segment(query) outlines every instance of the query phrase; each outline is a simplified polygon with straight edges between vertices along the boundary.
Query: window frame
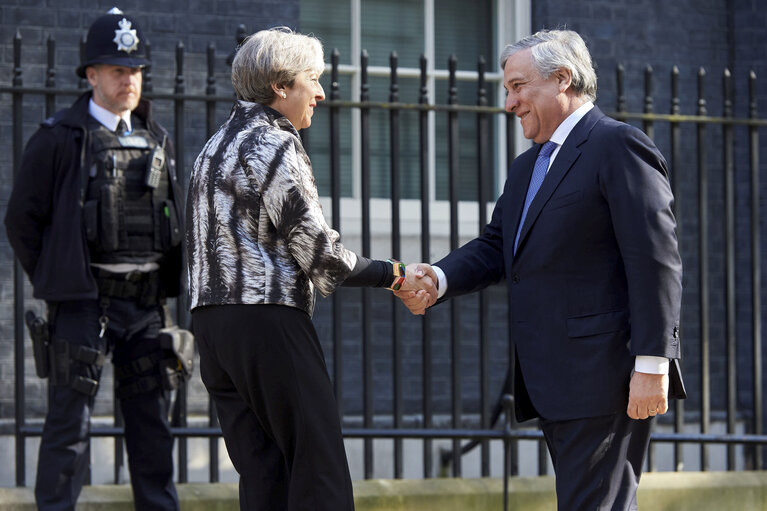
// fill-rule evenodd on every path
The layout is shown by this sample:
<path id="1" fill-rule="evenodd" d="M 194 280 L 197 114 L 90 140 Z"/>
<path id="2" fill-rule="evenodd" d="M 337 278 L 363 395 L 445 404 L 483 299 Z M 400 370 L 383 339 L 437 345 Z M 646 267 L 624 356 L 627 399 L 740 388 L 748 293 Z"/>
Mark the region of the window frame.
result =
<path id="1" fill-rule="evenodd" d="M 490 104 L 503 105 L 505 101 L 505 92 L 502 85 L 503 74 L 497 67 L 497 59 L 505 45 L 529 34 L 531 30 L 531 0 L 493 0 L 493 45 L 495 53 L 488 60 L 488 70 L 485 75 L 486 82 L 497 84 L 495 98 L 489 98 Z M 341 223 L 344 234 L 356 237 L 360 233 L 359 219 L 361 188 L 361 143 L 358 137 L 351 137 L 351 197 L 341 197 Z M 432 235 L 449 237 L 449 201 L 436 199 L 436 143 L 435 112 L 431 111 L 429 115 L 428 151 L 429 197 L 430 206 L 434 212 L 432 216 Z M 350 77 L 351 87 L 349 100 L 358 101 L 361 84 L 361 71 L 359 60 L 362 50 L 362 0 L 350 0 L 350 34 L 351 64 L 339 64 L 339 75 Z M 434 104 L 436 82 L 448 79 L 449 73 L 448 69 L 435 66 L 435 0 L 423 0 L 424 12 L 424 33 L 423 52 L 427 59 L 427 92 L 429 104 Z M 494 170 L 494 190 L 500 193 L 505 182 L 507 169 L 506 124 L 502 116 L 495 116 Z M 383 235 L 392 227 L 385 220 L 390 217 L 390 201 L 386 199 L 371 199 L 371 211 L 377 212 L 378 218 L 371 218 L 374 234 Z M 474 232 L 468 238 L 475 236 L 478 231 L 477 224 L 479 216 L 476 201 L 460 201 L 460 232 Z M 412 225 L 420 216 L 419 200 L 402 199 L 400 205 L 403 225 Z M 390 68 L 386 66 L 367 66 L 368 77 L 390 77 Z M 420 78 L 420 68 L 398 67 L 397 78 Z M 517 153 L 531 144 L 522 137 L 521 129 L 516 129 L 513 143 Z M 477 71 L 458 70 L 455 77 L 460 81 L 477 81 L 478 75 Z M 361 125 L 361 115 L 359 109 L 354 109 L 351 116 L 352 133 L 358 133 Z M 329 214 L 330 198 L 322 197 L 323 206 Z M 486 206 L 491 213 L 496 196 Z M 327 62 L 325 72 L 330 73 L 331 67 Z"/>

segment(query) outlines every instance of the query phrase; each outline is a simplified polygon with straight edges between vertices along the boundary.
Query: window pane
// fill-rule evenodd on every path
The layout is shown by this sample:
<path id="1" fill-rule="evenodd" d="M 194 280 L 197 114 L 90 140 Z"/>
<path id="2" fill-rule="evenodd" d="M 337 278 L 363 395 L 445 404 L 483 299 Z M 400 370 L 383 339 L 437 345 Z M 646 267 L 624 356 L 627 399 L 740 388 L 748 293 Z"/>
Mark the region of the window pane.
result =
<path id="1" fill-rule="evenodd" d="M 399 67 L 418 67 L 420 56 L 424 50 L 424 26 L 423 15 L 424 8 L 422 0 L 361 0 L 361 39 L 362 48 L 368 51 L 370 58 L 370 65 L 379 66 L 389 66 L 389 57 L 392 51 L 396 51 L 399 58 Z"/>
<path id="2" fill-rule="evenodd" d="M 464 0 L 435 0 L 435 68 L 446 69 L 449 56 L 455 53 L 459 70 L 476 70 L 479 55 L 483 55 L 487 63 L 495 60 L 492 38 L 493 31 L 492 0 L 476 0 L 469 3 Z"/>
<path id="3" fill-rule="evenodd" d="M 331 51 L 336 47 L 340 53 L 340 63 L 347 64 L 352 63 L 351 48 L 351 27 L 350 0 L 300 0 L 299 26 L 302 33 L 310 33 L 322 41 L 325 53 L 325 61 L 329 63 Z"/>
<path id="4" fill-rule="evenodd" d="M 477 113 L 458 113 L 458 180 L 459 186 L 457 192 L 459 200 L 478 200 L 478 158 Z M 436 112 L 436 145 L 435 193 L 438 200 L 449 200 L 449 175 L 448 112 Z M 488 139 L 488 162 L 486 168 L 487 176 L 485 176 L 486 192 L 492 197 L 494 193 L 493 175 L 495 167 L 494 152 L 495 142 L 494 115 L 489 115 L 487 139 Z M 477 105 L 477 82 L 458 81 L 457 86 L 457 95 L 458 105 Z M 448 104 L 448 82 L 444 80 L 435 80 L 437 104 Z M 497 85 L 493 83 L 486 83 L 488 101 L 492 104 Z"/>
<path id="5" fill-rule="evenodd" d="M 361 0 L 361 47 L 368 52 L 370 65 L 389 67 L 391 51 L 397 51 L 398 67 L 418 68 L 420 57 L 424 50 L 424 0 Z M 485 57 L 488 71 L 494 71 L 493 30 L 493 0 L 481 0 L 471 3 L 471 8 L 457 0 L 435 0 L 435 58 L 434 67 L 446 70 L 448 57 L 453 53 L 458 57 L 458 69 L 476 71 L 479 55 Z M 314 33 L 324 42 L 327 63 L 333 48 L 339 48 L 342 63 L 359 65 L 359 56 L 350 56 L 351 19 L 350 0 L 301 0 L 301 31 Z M 388 198 L 391 184 L 390 109 L 370 109 L 370 170 L 371 196 Z M 401 110 L 399 126 L 401 196 L 406 199 L 420 197 L 418 110 Z M 478 197 L 477 182 L 477 114 L 460 112 L 459 118 L 459 199 L 474 200 Z M 330 142 L 328 112 L 327 108 L 317 108 L 312 128 L 307 134 L 307 148 L 310 152 L 320 194 L 329 195 L 329 164 Z M 435 175 L 436 199 L 448 199 L 448 168 L 447 113 L 438 111 L 434 116 L 436 166 Z M 342 196 L 352 195 L 352 171 L 360 162 L 351 162 L 352 137 L 359 138 L 359 133 L 352 133 L 352 117 L 357 115 L 357 109 L 343 108 L 340 113 Z M 370 101 L 375 102 L 388 102 L 391 95 L 389 77 L 369 76 Z M 404 103 L 418 103 L 419 82 L 418 78 L 399 78 L 399 102 Z M 458 85 L 458 102 L 464 105 L 477 105 L 476 81 L 460 81 Z M 488 170 L 492 174 L 495 168 L 495 122 L 488 122 Z M 341 75 L 340 98 L 355 100 L 359 99 L 359 89 L 352 90 L 350 76 Z M 434 100 L 437 104 L 447 104 L 447 81 L 438 78 L 435 83 Z M 487 84 L 488 102 L 494 104 L 497 84 Z M 329 72 L 321 78 L 329 98 Z M 495 195 L 493 179 L 487 175 L 490 197 Z"/>
<path id="6" fill-rule="evenodd" d="M 370 113 L 371 197 L 389 198 L 391 194 L 391 152 L 390 148 L 392 127 L 390 110 L 372 109 Z M 419 162 L 418 153 L 419 149 L 418 112 L 410 110 L 400 110 L 398 124 L 399 136 L 400 194 L 402 198 L 418 198 L 420 191 Z M 374 102 L 388 102 L 391 94 L 391 85 L 389 77 L 371 77 L 370 82 L 370 99 Z M 419 79 L 400 79 L 398 80 L 399 96 L 399 103 L 418 103 Z"/>
<path id="7" fill-rule="evenodd" d="M 331 140 L 329 108 L 323 103 L 319 103 L 312 120 L 312 126 L 302 133 L 306 150 L 311 160 L 315 178 L 320 196 L 330 196 L 331 191 L 330 178 L 330 154 Z M 348 197 L 352 195 L 352 166 L 351 155 L 352 133 L 352 109 L 343 108 L 339 110 L 340 178 L 341 196 Z M 341 75 L 339 79 L 339 87 L 342 98 L 346 96 L 351 86 L 351 78 L 347 75 Z M 320 81 L 326 93 L 326 98 L 330 100 L 330 72 L 323 74 Z"/>

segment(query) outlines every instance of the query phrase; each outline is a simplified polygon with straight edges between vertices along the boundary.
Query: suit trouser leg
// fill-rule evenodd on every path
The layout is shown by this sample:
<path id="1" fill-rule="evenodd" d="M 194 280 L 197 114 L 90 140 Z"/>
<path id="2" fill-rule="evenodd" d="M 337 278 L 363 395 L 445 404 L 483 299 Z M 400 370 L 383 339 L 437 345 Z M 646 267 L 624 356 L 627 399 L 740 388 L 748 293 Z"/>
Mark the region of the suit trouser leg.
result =
<path id="1" fill-rule="evenodd" d="M 88 470 L 90 453 L 89 446 L 90 418 L 95 398 L 72 389 L 68 384 L 52 385 L 51 393 L 40 445 L 35 487 L 35 496 L 38 508 L 43 511 L 53 511 L 74 510 Z M 64 340 L 72 352 L 82 345 L 105 352 L 106 340 L 98 337 L 98 311 L 95 302 L 63 302 L 57 306 L 52 331 L 53 340 Z M 68 365 L 70 372 L 99 381 L 101 372 L 99 367 L 76 362 Z"/>
<path id="2" fill-rule="evenodd" d="M 550 452 L 556 475 L 556 488 L 559 511 L 628 511 L 637 509 L 636 493 L 650 437 L 651 420 L 632 420 L 623 412 L 614 415 L 564 421 L 541 420 L 541 426 Z"/>
<path id="3" fill-rule="evenodd" d="M 202 379 L 214 400 L 229 454 L 240 475 L 240 507 L 244 510 L 274 510 L 349 511 L 354 509 L 351 484 L 336 403 L 320 345 L 309 316 L 298 309 L 276 305 L 232 305 L 195 309 L 192 314 L 194 331 L 201 355 L 200 367 Z"/>

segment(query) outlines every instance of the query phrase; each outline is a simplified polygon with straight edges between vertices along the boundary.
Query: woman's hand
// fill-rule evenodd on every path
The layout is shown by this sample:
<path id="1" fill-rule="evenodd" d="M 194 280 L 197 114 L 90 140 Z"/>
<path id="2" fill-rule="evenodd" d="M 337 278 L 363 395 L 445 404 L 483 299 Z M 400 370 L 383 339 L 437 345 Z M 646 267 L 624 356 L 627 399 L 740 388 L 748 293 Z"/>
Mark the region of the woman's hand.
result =
<path id="1" fill-rule="evenodd" d="M 436 302 L 438 294 L 438 278 L 432 267 L 426 263 L 412 263 L 406 267 L 406 279 L 399 291 L 394 292 L 395 296 L 401 299 L 404 305 L 409 309 L 412 314 L 419 315 L 423 315 L 426 309 Z"/>

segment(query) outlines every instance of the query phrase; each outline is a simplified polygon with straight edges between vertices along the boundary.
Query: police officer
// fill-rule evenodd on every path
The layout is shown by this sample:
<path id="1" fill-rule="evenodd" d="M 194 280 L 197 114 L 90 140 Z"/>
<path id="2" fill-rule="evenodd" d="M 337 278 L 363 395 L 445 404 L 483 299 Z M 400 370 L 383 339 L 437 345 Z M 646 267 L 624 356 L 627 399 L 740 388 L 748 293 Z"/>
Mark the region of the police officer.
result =
<path id="1" fill-rule="evenodd" d="M 125 436 L 136 509 L 179 509 L 173 479 L 172 438 L 167 417 L 176 359 L 158 340 L 165 322 L 164 298 L 178 295 L 181 275 L 180 218 L 182 194 L 177 179 L 171 144 L 166 130 L 153 120 L 149 102 L 141 99 L 142 69 L 146 64 L 145 39 L 134 19 L 115 8 L 92 23 L 87 36 L 84 62 L 76 71 L 93 87 L 67 108 L 46 119 L 28 142 L 8 205 L 5 223 L 9 240 L 33 286 L 35 298 L 47 301 L 49 336 L 47 364 L 52 392 L 40 446 L 35 494 L 39 510 L 74 510 L 89 464 L 90 417 L 105 357 L 111 354 L 117 386 L 116 391 L 125 421 Z"/>

